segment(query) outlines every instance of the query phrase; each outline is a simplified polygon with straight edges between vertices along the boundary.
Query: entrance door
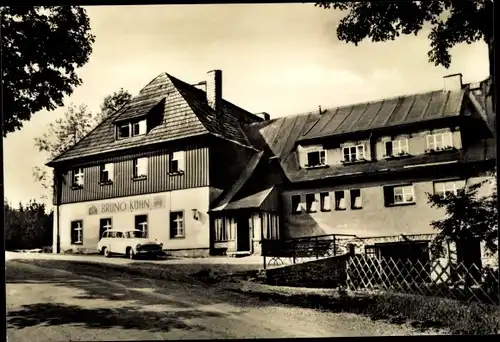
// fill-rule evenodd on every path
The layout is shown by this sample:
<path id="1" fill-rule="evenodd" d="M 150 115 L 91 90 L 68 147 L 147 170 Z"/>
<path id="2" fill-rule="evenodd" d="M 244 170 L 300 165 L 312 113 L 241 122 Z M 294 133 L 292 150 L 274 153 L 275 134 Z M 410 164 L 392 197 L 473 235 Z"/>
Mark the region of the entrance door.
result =
<path id="1" fill-rule="evenodd" d="M 237 251 L 249 251 L 251 250 L 250 245 L 250 235 L 249 216 L 247 215 L 242 215 L 237 218 Z"/>

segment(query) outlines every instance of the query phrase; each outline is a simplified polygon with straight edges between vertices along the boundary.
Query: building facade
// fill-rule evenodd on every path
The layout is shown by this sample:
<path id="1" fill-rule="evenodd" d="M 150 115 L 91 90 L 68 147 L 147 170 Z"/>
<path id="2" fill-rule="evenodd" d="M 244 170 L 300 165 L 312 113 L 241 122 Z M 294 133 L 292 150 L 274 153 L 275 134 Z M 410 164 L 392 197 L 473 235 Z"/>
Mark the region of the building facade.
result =
<path id="1" fill-rule="evenodd" d="M 230 254 L 259 254 L 262 239 L 280 239 L 331 234 L 352 234 L 359 237 L 433 234 L 430 222 L 443 217 L 444 213 L 428 205 L 427 194 L 455 192 L 467 184 L 488 178 L 496 159 L 496 147 L 492 133 L 493 121 L 484 82 L 464 85 L 459 74 L 445 77 L 444 89 L 411 95 L 273 119 L 266 113 L 253 114 L 222 99 L 222 72 L 217 70 L 208 73 L 206 82 L 190 85 L 165 73 L 158 76 L 126 105 L 108 118 L 73 147 L 49 163 L 54 168 L 55 182 L 54 251 L 94 250 L 103 231 L 111 227 L 142 229 L 152 239 L 161 242 L 167 252 L 187 255 Z M 481 191 L 486 194 L 490 189 L 486 185 Z"/>

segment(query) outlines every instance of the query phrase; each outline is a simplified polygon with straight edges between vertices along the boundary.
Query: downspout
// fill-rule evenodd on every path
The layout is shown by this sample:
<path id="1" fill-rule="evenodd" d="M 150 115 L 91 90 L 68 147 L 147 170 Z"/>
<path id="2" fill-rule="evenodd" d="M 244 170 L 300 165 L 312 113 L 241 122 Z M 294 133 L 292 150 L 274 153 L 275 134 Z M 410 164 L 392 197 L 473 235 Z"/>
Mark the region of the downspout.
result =
<path id="1" fill-rule="evenodd" d="M 373 133 L 371 132 L 368 139 L 370 151 L 370 161 L 373 161 L 374 159 L 374 151 L 372 143 L 372 139 Z"/>
<path id="2" fill-rule="evenodd" d="M 59 183 L 60 179 L 60 177 L 59 177 L 56 169 L 54 169 L 54 177 L 55 197 L 56 203 L 55 208 L 56 230 L 56 252 L 58 255 L 61 251 L 60 250 L 60 212 L 59 207 L 61 200 L 61 187 Z"/>

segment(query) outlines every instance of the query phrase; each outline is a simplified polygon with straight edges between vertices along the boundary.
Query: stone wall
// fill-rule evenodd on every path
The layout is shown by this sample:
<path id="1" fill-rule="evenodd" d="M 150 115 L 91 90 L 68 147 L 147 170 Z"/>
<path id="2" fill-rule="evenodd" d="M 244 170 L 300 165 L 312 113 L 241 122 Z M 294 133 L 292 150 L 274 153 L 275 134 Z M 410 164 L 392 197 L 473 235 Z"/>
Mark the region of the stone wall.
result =
<path id="1" fill-rule="evenodd" d="M 323 287 L 332 288 L 344 284 L 345 280 L 345 264 L 348 259 L 350 254 L 349 254 L 318 260 L 277 268 L 266 270 L 266 282 L 270 285 L 304 287 Z"/>

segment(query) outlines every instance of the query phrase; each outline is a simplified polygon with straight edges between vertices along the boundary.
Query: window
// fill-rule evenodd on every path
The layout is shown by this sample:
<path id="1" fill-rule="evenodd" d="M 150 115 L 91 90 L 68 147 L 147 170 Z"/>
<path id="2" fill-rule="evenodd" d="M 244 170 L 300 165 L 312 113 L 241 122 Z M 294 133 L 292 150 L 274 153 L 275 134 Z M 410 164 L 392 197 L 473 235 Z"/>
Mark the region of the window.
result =
<path id="1" fill-rule="evenodd" d="M 72 221 L 71 224 L 71 244 L 83 244 L 83 223 L 82 219 L 77 221 Z"/>
<path id="2" fill-rule="evenodd" d="M 307 194 L 306 197 L 306 211 L 310 213 L 313 213 L 317 211 L 317 200 L 315 194 Z"/>
<path id="3" fill-rule="evenodd" d="M 136 158 L 138 159 L 134 159 L 134 178 L 140 178 L 145 177 L 147 176 L 148 166 L 148 159 L 146 158 Z"/>
<path id="4" fill-rule="evenodd" d="M 414 190 L 413 185 L 406 185 L 402 186 L 390 186 L 384 187 L 384 199 L 386 206 L 401 204 L 410 204 L 415 203 Z"/>
<path id="5" fill-rule="evenodd" d="M 226 227 L 225 227 L 223 218 L 217 218 L 214 220 L 215 240 L 217 242 L 224 242 L 228 240 L 228 233 Z"/>
<path id="6" fill-rule="evenodd" d="M 360 209 L 362 208 L 361 193 L 360 189 L 354 189 L 350 190 L 350 195 L 351 209 Z"/>
<path id="7" fill-rule="evenodd" d="M 291 197 L 292 207 L 292 213 L 295 214 L 299 213 L 302 211 L 301 204 L 301 196 L 299 195 L 294 195 Z"/>
<path id="8" fill-rule="evenodd" d="M 84 183 L 84 172 L 83 168 L 77 168 L 72 171 L 73 179 L 73 187 L 83 187 Z"/>
<path id="9" fill-rule="evenodd" d="M 184 171 L 185 169 L 185 152 L 183 151 L 179 151 L 171 153 L 170 152 L 169 159 L 169 172 L 172 173 L 179 173 Z"/>
<path id="10" fill-rule="evenodd" d="M 146 134 L 147 130 L 147 122 L 146 119 L 134 122 L 129 122 L 121 124 L 117 128 L 117 138 L 119 139 L 128 138 L 132 136 L 136 136 Z"/>
<path id="11" fill-rule="evenodd" d="M 136 215 L 135 218 L 135 229 L 142 231 L 143 235 L 144 238 L 148 237 L 148 224 L 147 215 Z"/>
<path id="12" fill-rule="evenodd" d="M 331 201 L 330 194 L 327 192 L 322 192 L 324 193 L 320 193 L 320 201 L 321 211 L 325 212 L 331 210 Z"/>
<path id="13" fill-rule="evenodd" d="M 100 229 L 99 232 L 99 236 L 102 237 L 104 232 L 107 230 L 112 229 L 112 219 L 110 218 L 103 218 L 101 219 L 100 220 L 100 226 L 99 224 Z"/>
<path id="14" fill-rule="evenodd" d="M 323 150 L 319 151 L 315 151 L 309 152 L 307 154 L 307 162 L 306 167 L 312 167 L 325 166 L 326 164 L 326 152 Z"/>
<path id="15" fill-rule="evenodd" d="M 357 145 L 359 146 L 354 146 L 344 147 L 343 150 L 343 154 L 344 156 L 343 161 L 346 162 L 353 162 L 363 160 L 365 157 L 365 149 L 363 145 Z"/>
<path id="16" fill-rule="evenodd" d="M 170 238 L 181 238 L 185 237 L 184 217 L 184 213 L 181 211 L 177 211 L 179 212 L 171 212 L 170 215 Z"/>
<path id="17" fill-rule="evenodd" d="M 335 197 L 335 210 L 344 210 L 346 209 L 345 196 L 345 192 L 343 191 L 335 191 L 334 195 Z"/>
<path id="18" fill-rule="evenodd" d="M 449 196 L 451 194 L 457 196 L 459 187 L 456 181 L 443 181 L 441 182 L 434 182 L 434 194 L 443 197 Z"/>
<path id="19" fill-rule="evenodd" d="M 378 251 L 377 247 L 373 246 L 365 246 L 365 256 L 368 258 L 377 258 L 378 256 Z"/>
<path id="20" fill-rule="evenodd" d="M 388 141 L 385 143 L 386 151 L 386 157 L 395 156 L 407 155 L 409 152 L 408 139 L 396 139 L 398 140 Z"/>
<path id="21" fill-rule="evenodd" d="M 127 123 L 119 126 L 118 129 L 117 137 L 120 139 L 126 138 L 130 137 L 130 125 L 131 124 Z"/>
<path id="22" fill-rule="evenodd" d="M 146 120 L 141 120 L 141 121 L 133 123 L 132 126 L 132 135 L 134 136 L 146 134 L 146 130 L 147 126 L 146 125 Z"/>
<path id="23" fill-rule="evenodd" d="M 112 163 L 107 163 L 100 166 L 100 182 L 103 183 L 109 183 L 113 181 L 114 171 L 114 164 Z"/>
<path id="24" fill-rule="evenodd" d="M 427 135 L 427 149 L 436 151 L 446 149 L 452 147 L 453 147 L 452 133 L 450 131 L 446 133 L 433 134 Z"/>

